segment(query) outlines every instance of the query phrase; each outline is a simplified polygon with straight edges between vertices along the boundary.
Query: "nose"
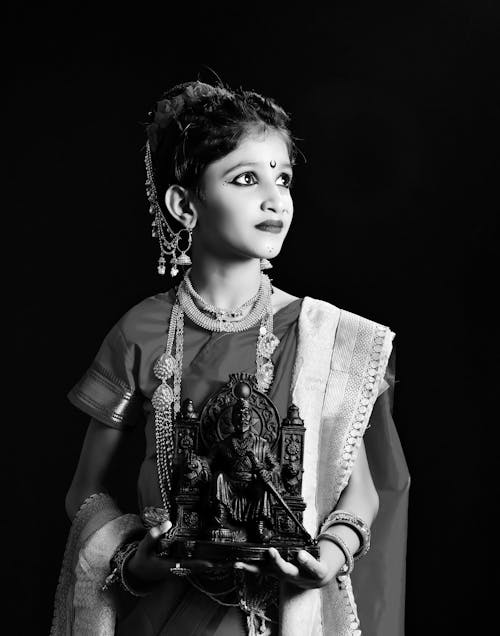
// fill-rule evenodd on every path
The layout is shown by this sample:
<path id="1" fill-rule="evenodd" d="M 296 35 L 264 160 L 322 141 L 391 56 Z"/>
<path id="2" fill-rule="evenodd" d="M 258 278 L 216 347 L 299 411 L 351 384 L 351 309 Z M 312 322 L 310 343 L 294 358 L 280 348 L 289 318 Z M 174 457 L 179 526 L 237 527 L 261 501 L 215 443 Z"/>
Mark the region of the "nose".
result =
<path id="1" fill-rule="evenodd" d="M 263 199 L 260 206 L 262 211 L 271 211 L 276 213 L 282 211 L 282 196 L 278 186 L 275 184 L 270 184 L 266 189 L 263 195 Z"/>

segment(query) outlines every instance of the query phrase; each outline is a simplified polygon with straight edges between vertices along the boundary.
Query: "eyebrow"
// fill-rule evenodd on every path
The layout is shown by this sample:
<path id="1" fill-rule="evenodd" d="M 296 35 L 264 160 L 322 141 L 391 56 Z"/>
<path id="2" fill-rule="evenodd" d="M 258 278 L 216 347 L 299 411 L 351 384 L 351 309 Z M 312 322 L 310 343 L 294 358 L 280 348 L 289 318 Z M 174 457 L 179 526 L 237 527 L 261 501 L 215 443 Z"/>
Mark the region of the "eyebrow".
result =
<path id="1" fill-rule="evenodd" d="M 243 161 L 236 164 L 224 172 L 223 176 L 225 176 L 229 173 L 238 168 L 249 166 L 254 166 L 265 165 L 266 162 Z M 288 162 L 282 164 L 278 162 L 276 167 L 288 168 L 292 170 L 292 165 Z"/>

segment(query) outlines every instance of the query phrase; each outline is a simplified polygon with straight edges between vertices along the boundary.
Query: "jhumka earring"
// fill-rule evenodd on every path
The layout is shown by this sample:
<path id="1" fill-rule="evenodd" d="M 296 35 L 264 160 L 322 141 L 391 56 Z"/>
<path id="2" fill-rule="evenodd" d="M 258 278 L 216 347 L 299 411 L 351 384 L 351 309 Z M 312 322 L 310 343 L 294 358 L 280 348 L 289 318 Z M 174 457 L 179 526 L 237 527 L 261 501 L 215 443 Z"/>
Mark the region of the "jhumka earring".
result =
<path id="1" fill-rule="evenodd" d="M 148 140 L 146 147 L 145 161 L 146 171 L 146 192 L 149 203 L 149 210 L 150 214 L 155 216 L 152 222 L 152 236 L 158 238 L 160 249 L 160 255 L 157 268 L 158 274 L 164 275 L 166 271 L 166 257 L 171 255 L 170 262 L 170 276 L 175 277 L 179 271 L 178 266 L 190 266 L 192 262 L 187 252 L 190 248 L 192 243 L 192 228 L 182 228 L 176 233 L 169 225 L 164 215 L 158 202 L 157 193 L 153 177 L 153 169 L 150 144 Z M 187 232 L 187 246 L 183 249 L 179 247 L 183 232 Z"/>
<path id="2" fill-rule="evenodd" d="M 273 268 L 273 266 L 271 262 L 267 259 L 265 258 L 261 258 L 260 261 L 260 271 L 265 270 Z"/>
<path id="3" fill-rule="evenodd" d="M 158 272 L 160 275 L 164 275 L 166 270 L 166 262 L 165 255 L 173 254 L 173 255 L 169 262 L 171 266 L 170 274 L 173 278 L 179 273 L 178 266 L 190 266 L 192 262 L 187 252 L 191 246 L 192 242 L 192 228 L 181 228 L 178 233 L 174 234 L 174 238 L 170 243 L 165 240 L 160 242 L 161 255 L 158 261 Z M 179 247 L 182 231 L 188 232 L 188 243 L 184 250 Z M 176 254 L 177 249 L 181 253 Z M 157 222 L 155 227 L 158 227 Z"/>

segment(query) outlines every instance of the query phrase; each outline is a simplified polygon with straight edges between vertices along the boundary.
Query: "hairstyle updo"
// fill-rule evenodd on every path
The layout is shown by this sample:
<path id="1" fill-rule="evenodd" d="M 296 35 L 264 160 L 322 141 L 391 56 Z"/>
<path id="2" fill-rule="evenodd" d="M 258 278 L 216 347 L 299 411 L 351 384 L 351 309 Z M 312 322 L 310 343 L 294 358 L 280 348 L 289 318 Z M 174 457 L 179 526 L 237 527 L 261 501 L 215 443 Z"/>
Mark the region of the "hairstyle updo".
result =
<path id="1" fill-rule="evenodd" d="M 146 128 L 151 154 L 156 188 L 161 202 L 167 188 L 174 183 L 195 191 L 198 196 L 202 196 L 200 185 L 201 177 L 206 167 L 235 149 L 244 136 L 272 130 L 281 133 L 288 148 L 291 163 L 295 163 L 296 147 L 289 128 L 290 116 L 272 99 L 261 95 L 253 91 L 233 90 L 221 85 L 215 86 L 197 81 L 179 84 L 165 92 L 156 105 L 156 109 L 150 112 L 151 121 Z"/>

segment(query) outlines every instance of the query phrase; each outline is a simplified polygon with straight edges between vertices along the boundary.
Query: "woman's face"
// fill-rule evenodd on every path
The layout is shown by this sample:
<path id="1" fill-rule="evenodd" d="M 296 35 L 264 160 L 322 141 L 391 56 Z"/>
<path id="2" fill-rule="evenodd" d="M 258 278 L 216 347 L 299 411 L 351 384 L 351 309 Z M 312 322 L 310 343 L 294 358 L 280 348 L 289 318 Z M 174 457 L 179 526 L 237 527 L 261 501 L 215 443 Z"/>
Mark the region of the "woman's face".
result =
<path id="1" fill-rule="evenodd" d="M 287 146 L 283 137 L 278 131 L 268 131 L 264 133 L 245 136 L 235 150 L 206 167 L 201 182 L 201 189 L 204 195 L 202 201 L 197 201 L 198 220 L 193 235 L 194 249 L 198 246 L 224 258 L 272 258 L 279 253 L 290 226 L 293 213 L 293 203 L 290 190 L 292 173 Z M 272 224 L 266 227 L 265 222 Z"/>

